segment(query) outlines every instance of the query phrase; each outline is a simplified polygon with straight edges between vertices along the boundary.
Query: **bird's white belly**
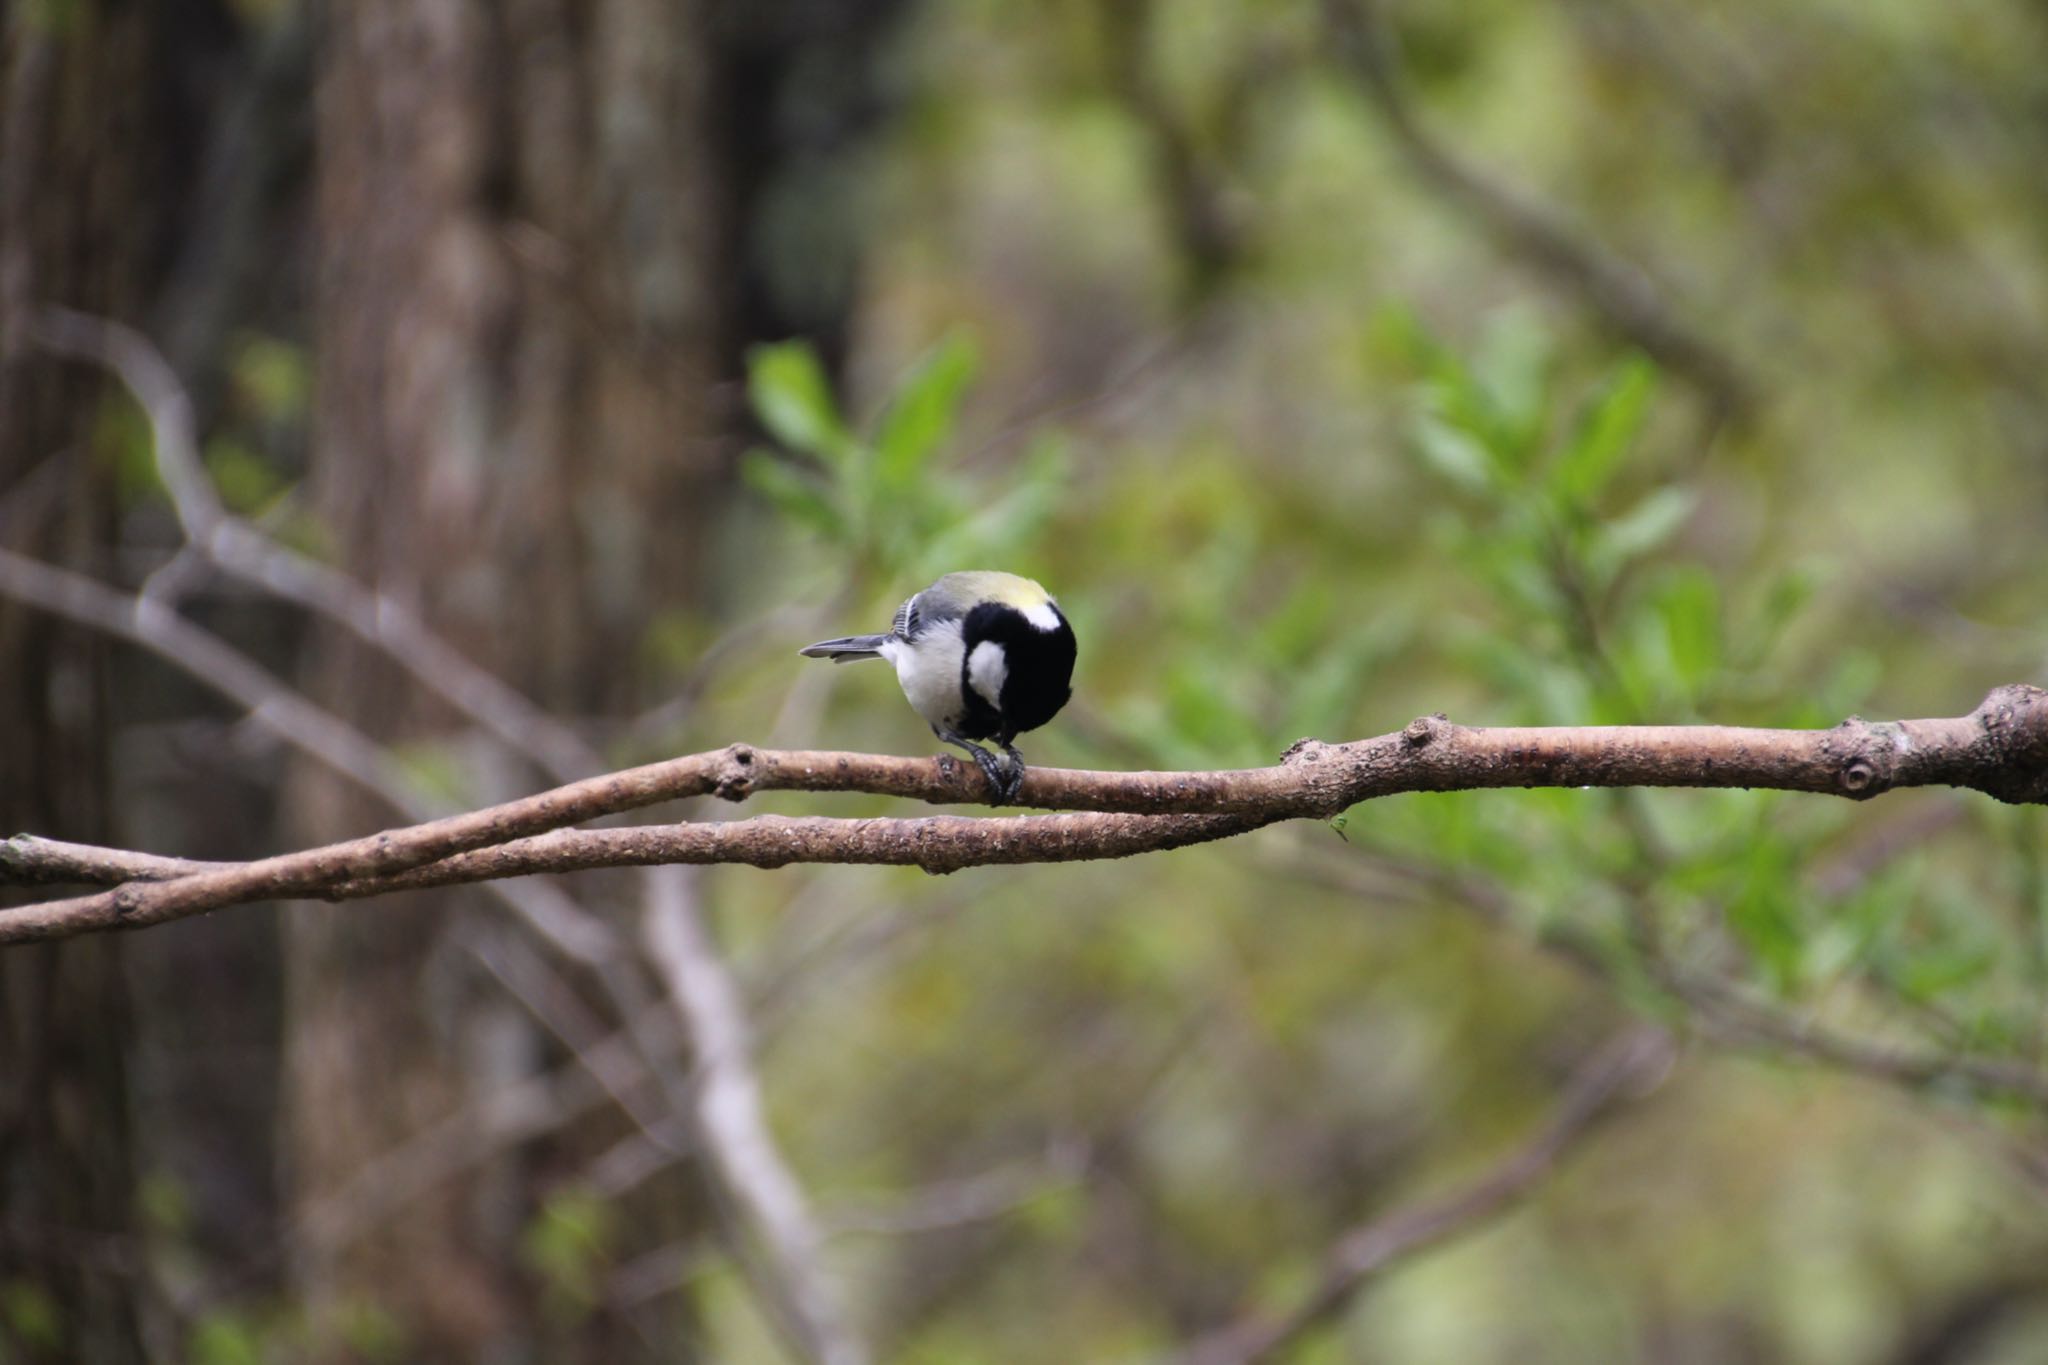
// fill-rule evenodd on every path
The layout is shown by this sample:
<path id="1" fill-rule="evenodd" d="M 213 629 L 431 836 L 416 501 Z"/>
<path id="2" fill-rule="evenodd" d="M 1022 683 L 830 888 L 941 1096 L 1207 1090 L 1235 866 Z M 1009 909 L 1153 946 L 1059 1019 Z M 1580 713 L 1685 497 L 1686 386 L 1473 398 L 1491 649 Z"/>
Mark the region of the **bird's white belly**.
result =
<path id="1" fill-rule="evenodd" d="M 915 710 L 930 724 L 947 729 L 956 728 L 963 718 L 964 705 L 961 690 L 964 645 L 959 621 L 930 626 L 913 644 L 895 640 L 886 641 L 879 651 L 895 666 L 902 689 Z"/>

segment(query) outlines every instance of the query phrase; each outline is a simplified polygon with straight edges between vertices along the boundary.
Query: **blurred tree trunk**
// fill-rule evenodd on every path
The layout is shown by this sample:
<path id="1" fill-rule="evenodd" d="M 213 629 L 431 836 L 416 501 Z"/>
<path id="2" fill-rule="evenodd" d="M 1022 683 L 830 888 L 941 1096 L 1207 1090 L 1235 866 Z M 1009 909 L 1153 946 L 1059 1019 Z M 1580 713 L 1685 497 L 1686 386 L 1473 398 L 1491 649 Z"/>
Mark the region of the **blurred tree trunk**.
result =
<path id="1" fill-rule="evenodd" d="M 707 19 L 691 0 L 362 0 L 329 8 L 317 98 L 315 510 L 343 565 L 410 604 L 460 648 L 560 716 L 618 712 L 642 699 L 636 663 L 650 619 L 695 603 L 725 471 L 710 405 L 727 357 L 728 232 L 714 159 Z M 330 1196 L 377 1156 L 540 1064 L 544 1042 L 521 1013 L 448 946 L 459 895 L 432 895 L 360 909 L 297 908 L 290 919 L 292 1159 L 300 1198 Z M 532 1149 L 487 1159 L 348 1244 L 303 1247 L 309 1298 L 334 1308 L 369 1303 L 394 1319 L 413 1359 L 614 1359 L 630 1339 L 599 1316 L 573 1345 L 545 1319 L 542 1290 L 521 1270 L 518 1247 L 545 1185 Z M 402 744 L 451 733 L 451 718 L 360 647 L 330 636 L 314 648 L 308 685 L 319 698 L 377 737 Z M 294 787 L 306 838 L 341 837 L 377 827 L 390 813 L 312 773 Z M 537 773 L 501 771 L 505 787 L 531 787 Z"/>
<path id="2" fill-rule="evenodd" d="M 0 545 L 95 573 L 104 571 L 114 504 L 109 463 L 95 456 L 95 426 L 107 390 L 100 378 L 29 350 L 25 326 L 31 305 L 57 303 L 130 318 L 140 311 L 152 240 L 154 148 L 165 134 L 151 107 L 156 58 L 150 7 L 86 1 L 60 9 L 8 8 L 0 38 Z M 0 955 L 0 1285 L 8 1286 L 8 1312 L 0 1315 L 0 1344 L 8 1361 L 142 1360 L 142 1268 L 133 1246 L 135 1170 L 129 1110 L 127 1051 L 133 1034 L 119 937 L 44 945 Z M 117 842 L 109 817 L 107 650 L 95 635 L 0 600 L 0 830 L 34 829 L 92 842 Z"/>

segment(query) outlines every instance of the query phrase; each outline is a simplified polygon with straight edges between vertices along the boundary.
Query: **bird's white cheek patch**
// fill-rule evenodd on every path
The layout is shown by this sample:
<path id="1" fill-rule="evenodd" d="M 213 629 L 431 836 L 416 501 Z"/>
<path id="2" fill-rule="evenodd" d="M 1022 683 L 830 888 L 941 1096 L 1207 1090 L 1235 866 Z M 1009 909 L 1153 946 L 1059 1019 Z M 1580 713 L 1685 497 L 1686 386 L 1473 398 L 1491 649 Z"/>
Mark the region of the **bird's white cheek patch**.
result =
<path id="1" fill-rule="evenodd" d="M 1002 689 L 1007 677 L 1007 662 L 1003 646 L 993 641 L 983 641 L 975 646 L 968 658 L 968 680 L 971 687 L 993 707 L 999 708 Z"/>
<path id="2" fill-rule="evenodd" d="M 1059 614 L 1050 603 L 1041 603 L 1022 609 L 1022 614 L 1031 625 L 1041 632 L 1050 632 L 1056 630 L 1060 623 Z"/>

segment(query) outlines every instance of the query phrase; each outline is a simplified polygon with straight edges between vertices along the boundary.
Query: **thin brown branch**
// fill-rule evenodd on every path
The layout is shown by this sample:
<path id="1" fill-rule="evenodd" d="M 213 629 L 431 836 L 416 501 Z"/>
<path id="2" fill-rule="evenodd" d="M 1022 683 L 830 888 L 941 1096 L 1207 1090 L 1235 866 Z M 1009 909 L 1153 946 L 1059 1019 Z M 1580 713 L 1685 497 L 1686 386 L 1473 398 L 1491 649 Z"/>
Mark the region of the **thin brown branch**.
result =
<path id="1" fill-rule="evenodd" d="M 216 636 L 148 599 L 124 596 L 86 577 L 0 549 L 0 593 L 144 647 L 247 709 L 253 722 L 396 808 L 406 818 L 418 821 L 446 808 L 439 798 L 422 791 L 389 750 L 291 687 Z M 570 957 L 595 963 L 612 953 L 611 935 L 552 886 L 495 889 L 533 929 Z M 8 851 L 0 851 L 0 882 L 46 880 L 25 873 Z M 146 857 L 99 850 L 116 858 Z M 250 866 L 228 863 L 222 871 Z"/>
<path id="2" fill-rule="evenodd" d="M 1900 786 L 1964 786 L 2013 802 L 2048 803 L 2048 691 L 2018 684 L 1997 688 L 1967 716 L 1891 722 L 1848 721 L 1819 731 L 1700 726 L 1469 728 L 1425 716 L 1399 732 L 1343 745 L 1303 740 L 1273 767 L 1219 772 L 1097 772 L 1033 768 L 1022 788 L 1022 803 L 1094 815 L 1014 820 L 774 820 L 585 832 L 512 848 L 514 841 L 610 813 L 708 793 L 736 801 L 769 790 L 856 791 L 941 802 L 987 799 L 981 773 L 957 760 L 730 747 L 584 780 L 500 805 L 302 852 L 0 913 L 0 943 L 148 925 L 255 900 L 368 894 L 400 886 L 651 862 L 887 862 L 944 870 L 981 864 L 1114 857 L 1217 839 L 1290 818 L 1327 818 L 1360 801 L 1393 793 L 1511 787 L 1638 786 L 1753 787 L 1835 794 L 1860 799 Z M 0 880 L 34 880 L 35 841 L 10 842 L 0 860 Z M 401 874 L 484 848 L 496 852 L 409 882 Z M 1213 818 L 1115 820 L 1113 813 Z"/>
<path id="3" fill-rule="evenodd" d="M 1254 816 L 1154 816 L 1078 812 L 1036 816 L 980 818 L 949 816 L 854 820 L 819 817 L 761 816 L 743 820 L 595 830 L 562 830 L 505 845 L 475 850 L 390 879 L 341 884 L 331 889 L 334 899 L 359 899 L 399 890 L 494 880 L 502 877 L 609 867 L 731 863 L 766 868 L 808 863 L 913 866 L 938 875 L 974 866 L 1106 860 L 1228 838 L 1271 821 Z"/>
<path id="4" fill-rule="evenodd" d="M 1531 1140 L 1474 1181 L 1454 1193 L 1402 1209 L 1352 1230 L 1339 1240 L 1326 1258 L 1317 1282 L 1298 1302 L 1277 1313 L 1254 1313 L 1202 1339 L 1174 1358 L 1176 1365 L 1245 1365 L 1274 1355 L 1342 1312 L 1365 1286 L 1395 1264 L 1485 1223 L 1535 1186 L 1586 1131 L 1622 1101 L 1655 1084 L 1670 1067 L 1675 1051 L 1668 1035 L 1645 1028 L 1602 1048 L 1572 1079 L 1554 1114 Z"/>
<path id="5" fill-rule="evenodd" d="M 218 871 L 237 866 L 231 862 L 211 862 L 122 850 L 21 834 L 0 841 L 0 884 L 23 885 L 50 884 L 79 884 L 115 886 L 132 881 L 163 881 L 207 871 Z"/>

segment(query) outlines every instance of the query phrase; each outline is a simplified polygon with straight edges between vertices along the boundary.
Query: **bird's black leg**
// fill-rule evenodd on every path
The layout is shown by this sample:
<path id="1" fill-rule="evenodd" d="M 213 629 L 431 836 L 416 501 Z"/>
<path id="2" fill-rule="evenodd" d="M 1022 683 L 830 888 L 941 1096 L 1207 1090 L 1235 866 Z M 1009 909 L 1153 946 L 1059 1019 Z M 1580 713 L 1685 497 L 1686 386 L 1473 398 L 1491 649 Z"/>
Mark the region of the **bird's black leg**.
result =
<path id="1" fill-rule="evenodd" d="M 1010 762 L 1007 786 L 1004 797 L 1006 803 L 1014 803 L 1023 783 L 1025 772 L 1025 762 L 1021 753 L 1007 737 L 999 737 L 998 742 Z"/>
<path id="2" fill-rule="evenodd" d="M 972 756 L 981 770 L 991 789 L 991 805 L 1005 804 L 1014 794 L 1014 787 L 1005 776 L 1001 767 L 989 751 L 959 734 L 934 726 L 934 732 L 942 741 L 962 748 Z"/>

